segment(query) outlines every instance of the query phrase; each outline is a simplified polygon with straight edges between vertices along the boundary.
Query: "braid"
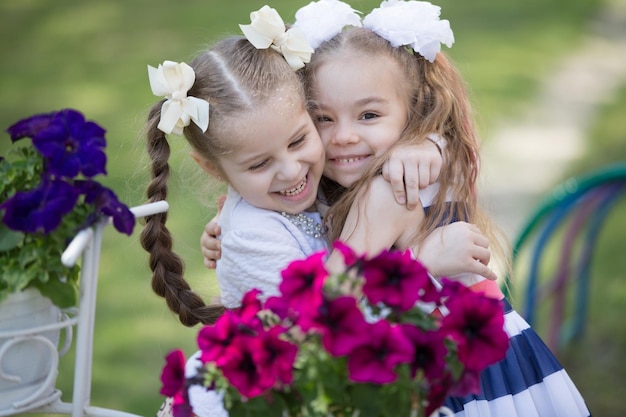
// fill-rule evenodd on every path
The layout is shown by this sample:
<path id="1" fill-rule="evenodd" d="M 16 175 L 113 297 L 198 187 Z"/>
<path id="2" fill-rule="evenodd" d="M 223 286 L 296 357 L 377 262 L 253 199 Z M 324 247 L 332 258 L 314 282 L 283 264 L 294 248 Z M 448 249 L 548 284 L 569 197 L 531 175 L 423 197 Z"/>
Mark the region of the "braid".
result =
<path id="1" fill-rule="evenodd" d="M 190 64 L 195 74 L 195 80 L 186 95 L 209 102 L 210 122 L 206 131 L 202 131 L 194 122 L 183 128 L 183 135 L 192 150 L 219 170 L 221 157 L 231 152 L 237 140 L 237 128 L 240 118 L 255 111 L 257 105 L 272 97 L 278 89 L 287 85 L 304 99 L 304 91 L 298 77 L 280 54 L 270 49 L 258 50 L 243 36 L 226 38 L 216 43 L 212 48 L 197 55 Z M 184 263 L 172 250 L 172 237 L 165 225 L 168 214 L 163 213 L 147 217 L 146 224 L 141 236 L 141 244 L 150 255 L 149 263 L 153 274 L 152 287 L 154 292 L 165 299 L 170 310 L 177 314 L 181 323 L 187 326 L 193 326 L 199 323 L 212 324 L 226 309 L 220 305 L 206 305 L 200 296 L 193 291 L 183 277 Z M 151 160 L 151 181 L 146 189 L 149 203 L 167 199 L 167 183 L 170 173 L 169 163 L 170 149 L 166 136 L 158 127 L 161 117 L 162 100 L 152 108 L 147 121 L 147 150 Z"/>
<path id="2" fill-rule="evenodd" d="M 167 217 L 167 213 L 160 213 L 146 217 L 146 224 L 141 234 L 141 245 L 150 255 L 149 264 L 153 273 L 152 280 L 152 289 L 157 295 L 164 297 L 170 310 L 177 314 L 181 323 L 190 327 L 200 323 L 210 324 L 215 322 L 225 309 L 221 305 L 206 305 L 200 296 L 193 291 L 183 277 L 184 267 L 182 259 L 172 251 L 172 237 L 165 224 Z M 151 169 L 152 179 L 147 190 L 148 203 L 167 199 L 167 181 L 169 177 L 169 162 L 170 148 L 165 136 L 156 126 L 160 118 L 160 109 L 162 103 L 158 103 L 152 110 L 149 116 L 148 137 L 147 149 L 152 161 Z"/>

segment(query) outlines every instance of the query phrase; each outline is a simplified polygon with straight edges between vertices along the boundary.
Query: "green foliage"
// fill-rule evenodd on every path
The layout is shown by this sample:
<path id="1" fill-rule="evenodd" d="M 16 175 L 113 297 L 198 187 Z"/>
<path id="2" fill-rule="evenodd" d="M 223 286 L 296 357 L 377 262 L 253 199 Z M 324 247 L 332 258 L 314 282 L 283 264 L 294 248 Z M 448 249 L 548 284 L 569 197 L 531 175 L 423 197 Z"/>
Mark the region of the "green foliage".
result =
<path id="1" fill-rule="evenodd" d="M 31 287 L 38 288 L 43 295 L 51 299 L 53 303 L 62 308 L 76 306 L 78 299 L 78 284 L 79 268 L 76 266 L 69 268 L 62 264 L 61 255 L 67 246 L 68 240 L 73 236 L 88 214 L 87 207 L 83 204 L 67 216 L 61 226 L 53 233 L 46 235 L 41 233 L 29 234 L 14 231 L 1 224 L 0 229 L 0 302 L 10 294 Z M 39 184 L 43 158 L 31 147 L 23 146 L 11 150 L 10 154 L 0 161 L 0 203 L 20 191 L 31 190 Z"/>

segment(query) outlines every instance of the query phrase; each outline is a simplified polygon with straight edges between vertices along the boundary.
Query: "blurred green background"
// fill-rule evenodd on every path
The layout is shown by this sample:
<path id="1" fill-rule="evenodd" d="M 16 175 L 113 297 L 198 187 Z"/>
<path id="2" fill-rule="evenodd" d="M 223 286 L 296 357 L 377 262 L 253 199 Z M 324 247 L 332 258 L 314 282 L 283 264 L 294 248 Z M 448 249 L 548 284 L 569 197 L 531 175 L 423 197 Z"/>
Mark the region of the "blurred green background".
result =
<path id="1" fill-rule="evenodd" d="M 206 0 L 114 0 L 104 1 L 54 0 L 4 0 L 0 2 L 0 124 L 3 128 L 28 115 L 69 107 L 78 109 L 107 129 L 109 174 L 105 180 L 130 207 L 143 203 L 147 160 L 141 131 L 148 108 L 158 99 L 151 94 L 145 65 L 157 65 L 164 60 L 184 61 L 221 36 L 240 33 L 237 24 L 249 22 L 249 13 L 266 3 L 249 0 L 228 1 Z M 537 90 L 543 75 L 579 44 L 591 18 L 601 6 L 601 0 L 441 0 L 442 17 L 450 20 L 457 41 L 449 52 L 468 83 L 482 135 L 487 137 L 495 122 L 521 114 Z M 108 230 L 105 234 L 100 270 L 95 331 L 92 405 L 152 416 L 161 404 L 159 377 L 164 357 L 172 348 L 182 347 L 188 355 L 195 351 L 196 329 L 185 328 L 170 314 L 163 300 L 151 292 L 147 255 L 139 245 L 140 224 L 130 238 Z M 216 294 L 215 275 L 203 267 L 198 239 L 205 223 L 215 214 L 214 193 L 220 191 L 207 186 L 207 179 L 195 169 L 182 139 L 173 138 L 169 225 L 175 237 L 175 250 L 185 258 L 187 281 L 208 300 Z M 626 407 L 616 391 L 624 386 L 626 376 L 622 368 L 608 383 L 598 387 L 603 375 L 591 381 L 585 369 L 599 353 L 584 344 L 581 351 L 568 353 L 566 366 L 594 412 L 604 416 L 625 414 Z M 624 137 L 622 116 L 626 110 L 626 88 L 615 101 L 602 110 L 594 136 L 605 138 L 568 175 L 598 166 L 625 155 L 606 151 L 606 147 L 618 148 Z M 71 401 L 73 369 L 72 352 L 62 359 L 58 385 L 65 401 Z M 309 1 L 282 0 L 271 3 L 287 21 L 292 21 L 296 9 Z M 353 7 L 367 12 L 378 5 L 379 1 L 351 0 Z M 9 144 L 6 134 L 0 148 L 3 152 Z M 607 363 L 604 372 L 611 372 L 614 364 Z M 605 312 L 591 319 L 603 321 Z"/>

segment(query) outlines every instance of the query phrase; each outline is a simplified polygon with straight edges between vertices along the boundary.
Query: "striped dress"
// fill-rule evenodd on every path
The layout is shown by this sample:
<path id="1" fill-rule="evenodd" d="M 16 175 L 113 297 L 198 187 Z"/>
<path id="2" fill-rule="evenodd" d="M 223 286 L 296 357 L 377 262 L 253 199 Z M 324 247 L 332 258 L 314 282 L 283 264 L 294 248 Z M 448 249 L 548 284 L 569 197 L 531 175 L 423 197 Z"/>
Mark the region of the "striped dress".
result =
<path id="1" fill-rule="evenodd" d="M 591 416 L 584 400 L 565 370 L 543 341 L 524 319 L 513 309 L 500 290 L 497 283 L 477 276 L 459 277 L 473 290 L 501 300 L 505 315 L 505 329 L 509 336 L 510 345 L 505 358 L 499 362 L 488 367 L 480 375 L 481 394 L 462 397 L 449 397 L 444 405 L 454 412 L 456 417 L 587 417 Z"/>

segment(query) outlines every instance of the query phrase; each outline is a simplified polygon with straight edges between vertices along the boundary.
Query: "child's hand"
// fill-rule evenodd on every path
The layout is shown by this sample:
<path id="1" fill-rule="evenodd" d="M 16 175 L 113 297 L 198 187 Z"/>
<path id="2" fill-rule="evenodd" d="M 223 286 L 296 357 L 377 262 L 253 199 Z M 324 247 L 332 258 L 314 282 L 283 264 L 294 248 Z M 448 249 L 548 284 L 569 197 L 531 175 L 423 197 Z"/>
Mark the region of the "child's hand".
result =
<path id="1" fill-rule="evenodd" d="M 437 145 L 430 140 L 425 140 L 420 143 L 412 145 L 399 145 L 393 149 L 388 160 L 383 164 L 383 177 L 390 182 L 393 190 L 394 197 L 399 204 L 405 204 L 411 210 L 418 206 L 419 200 L 418 191 L 433 183 L 438 179 L 443 163 L 443 157 L 440 150 Z"/>
<path id="2" fill-rule="evenodd" d="M 210 269 L 216 269 L 216 261 L 221 258 L 221 241 L 217 238 L 221 233 L 221 228 L 218 224 L 218 218 L 226 198 L 226 196 L 221 196 L 218 200 L 218 210 L 216 216 L 208 223 L 206 225 L 200 240 L 201 250 L 203 257 L 203 261 L 205 266 Z"/>
<path id="3" fill-rule="evenodd" d="M 474 273 L 482 276 L 490 280 L 494 280 L 498 277 L 488 266 L 491 254 L 488 240 L 475 225 L 464 222 L 455 222 L 448 225 L 435 229 L 414 252 L 417 257 L 435 277 L 450 276 L 462 273 Z"/>

